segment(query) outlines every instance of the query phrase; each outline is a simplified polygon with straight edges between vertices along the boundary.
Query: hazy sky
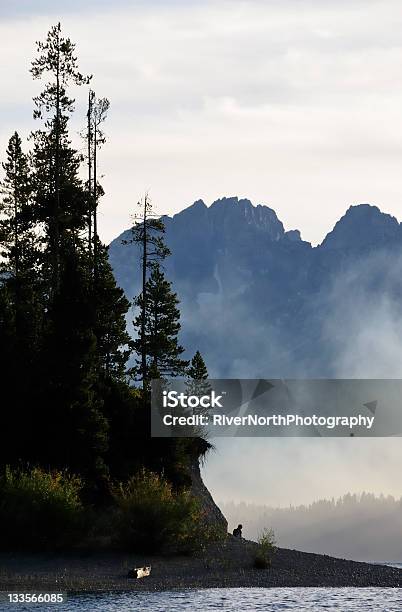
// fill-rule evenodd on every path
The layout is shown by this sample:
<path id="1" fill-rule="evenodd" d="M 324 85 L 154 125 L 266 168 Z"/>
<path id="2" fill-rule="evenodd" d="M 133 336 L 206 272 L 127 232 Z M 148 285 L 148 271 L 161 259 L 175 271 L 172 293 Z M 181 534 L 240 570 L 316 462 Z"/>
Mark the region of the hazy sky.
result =
<path id="1" fill-rule="evenodd" d="M 111 108 L 106 130 L 109 139 L 100 160 L 106 194 L 102 207 L 101 228 L 103 238 L 108 241 L 129 224 L 131 208 L 148 188 L 159 212 L 173 213 L 201 197 L 208 203 L 224 195 L 240 195 L 274 207 L 287 229 L 300 228 L 305 239 L 319 242 L 351 203 L 370 202 L 402 219 L 402 6 L 399 0 L 295 0 L 141 1 L 13 1 L 0 0 L 1 80 L 0 117 L 0 146 L 3 151 L 9 135 L 16 127 L 26 136 L 32 127 L 31 98 L 40 88 L 28 75 L 29 62 L 34 53 L 34 40 L 43 38 L 48 28 L 60 18 L 65 32 L 75 41 L 82 71 L 95 73 L 93 85 L 99 96 L 110 97 Z M 86 91 L 78 90 L 77 106 L 84 124 Z M 76 133 L 81 127 L 77 117 L 73 127 Z"/>
<path id="2" fill-rule="evenodd" d="M 100 220 L 102 237 L 108 242 L 129 225 L 132 208 L 145 191 L 149 190 L 158 212 L 173 214 L 200 197 L 208 203 L 224 195 L 238 195 L 273 207 L 287 229 L 300 228 L 303 238 L 318 243 L 351 203 L 370 202 L 402 219 L 402 3 L 398 0 L 237 0 L 59 1 L 0 0 L 0 35 L 2 58 L 0 66 L 0 150 L 4 151 L 9 136 L 16 128 L 26 137 L 33 127 L 31 98 L 42 86 L 31 80 L 28 69 L 35 50 L 35 40 L 44 38 L 49 27 L 61 19 L 64 31 L 76 42 L 81 71 L 94 73 L 93 86 L 99 96 L 110 98 L 111 108 L 105 129 L 109 139 L 99 158 L 105 191 Z M 299 503 L 363 488 L 400 494 L 400 439 L 385 442 L 377 440 L 252 440 L 220 440 L 217 453 L 210 458 L 205 478 L 218 499 L 239 499 L 274 504 Z M 82 147 L 77 134 L 84 125 L 86 90 L 76 90 L 78 115 L 72 124 L 74 141 Z"/>
<path id="3" fill-rule="evenodd" d="M 317 499 L 339 497 L 348 492 L 369 492 L 391 494 L 399 498 L 402 492 L 400 470 L 402 454 L 401 437 L 386 438 L 216 438 L 216 450 L 210 453 L 203 472 L 204 480 L 215 499 L 221 501 L 241 501 L 278 506 L 308 504 Z"/>

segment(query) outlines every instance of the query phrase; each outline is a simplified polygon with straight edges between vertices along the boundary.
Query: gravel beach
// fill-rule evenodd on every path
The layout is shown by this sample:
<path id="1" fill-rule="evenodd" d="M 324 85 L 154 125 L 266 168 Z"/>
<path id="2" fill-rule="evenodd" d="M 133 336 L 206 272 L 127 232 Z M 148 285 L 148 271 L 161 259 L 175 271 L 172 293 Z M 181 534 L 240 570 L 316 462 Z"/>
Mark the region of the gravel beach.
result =
<path id="1" fill-rule="evenodd" d="M 292 550 L 278 548 L 272 558 L 272 566 L 265 570 L 254 569 L 252 565 L 256 549 L 256 543 L 229 537 L 223 544 L 215 545 L 206 552 L 196 556 L 183 557 L 143 556 L 120 553 L 99 553 L 51 554 L 1 553 L 0 558 L 0 584 L 2 590 L 77 592 L 143 590 L 165 590 L 195 588 L 232 587 L 402 587 L 402 570 L 390 567 L 357 562 Z M 137 580 L 127 578 L 128 569 L 143 565 L 152 565 L 151 576 Z"/>

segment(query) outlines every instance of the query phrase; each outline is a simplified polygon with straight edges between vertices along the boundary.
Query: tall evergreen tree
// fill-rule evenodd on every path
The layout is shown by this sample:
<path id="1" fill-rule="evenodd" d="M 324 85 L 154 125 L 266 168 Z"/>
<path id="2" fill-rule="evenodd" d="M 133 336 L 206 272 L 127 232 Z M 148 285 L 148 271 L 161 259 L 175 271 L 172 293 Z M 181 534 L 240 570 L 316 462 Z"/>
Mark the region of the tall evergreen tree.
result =
<path id="1" fill-rule="evenodd" d="M 124 381 L 125 364 L 129 350 L 129 339 L 125 327 L 125 317 L 129 304 L 115 282 L 105 249 L 98 238 L 93 216 L 103 190 L 96 181 L 95 152 L 101 141 L 100 123 L 104 120 L 108 104 L 99 101 L 90 93 L 91 107 L 89 143 L 92 185 L 89 190 L 80 177 L 80 168 L 83 158 L 71 145 L 68 132 L 68 119 L 74 108 L 74 101 L 67 92 L 69 84 L 82 85 L 90 81 L 79 72 L 73 42 L 62 36 L 60 24 L 50 30 L 45 43 L 38 43 L 39 55 L 31 65 L 34 78 L 50 75 L 50 82 L 35 100 L 35 117 L 45 119 L 44 128 L 34 133 L 33 167 L 37 223 L 44 228 L 43 242 L 44 248 L 42 275 L 47 286 L 46 321 L 43 331 L 43 345 L 40 362 L 41 373 L 38 397 L 39 430 L 42 443 L 38 445 L 37 457 L 40 462 L 60 466 L 66 465 L 95 479 L 107 474 L 105 459 L 109 444 L 109 419 L 110 407 L 105 405 L 104 397 L 108 395 L 108 387 L 116 381 Z M 92 252 L 97 251 L 97 275 L 94 283 Z M 92 236 L 93 249 L 88 249 L 88 225 L 94 229 Z"/>
<path id="2" fill-rule="evenodd" d="M 103 412 L 103 401 L 97 384 L 99 373 L 99 360 L 96 338 L 93 328 L 92 277 L 81 257 L 72 251 L 69 256 L 65 257 L 59 290 L 52 302 L 49 312 L 49 323 L 44 340 L 44 352 L 42 364 L 41 380 L 48 381 L 43 388 L 44 395 L 39 409 L 41 417 L 41 432 L 38 437 L 42 441 L 38 446 L 39 460 L 61 468 L 67 466 L 73 471 L 83 473 L 93 481 L 107 474 L 104 458 L 108 445 L 108 424 Z"/>
<path id="3" fill-rule="evenodd" d="M 133 342 L 136 353 L 142 356 L 145 351 L 146 359 L 146 374 L 153 377 L 164 376 L 175 376 L 182 375 L 189 363 L 181 358 L 184 348 L 178 344 L 178 334 L 180 330 L 180 312 L 178 308 L 179 301 L 176 294 L 171 290 L 171 283 L 166 280 L 160 266 L 156 263 L 153 268 L 145 287 L 146 303 L 143 303 L 143 294 L 139 295 L 135 302 L 140 311 L 134 322 L 134 326 L 138 333 L 138 338 Z M 142 358 L 137 363 L 142 377 Z M 143 325 L 143 313 L 145 313 L 145 325 Z"/>
<path id="4" fill-rule="evenodd" d="M 126 478 L 143 465 L 162 471 L 178 486 L 190 483 L 189 458 L 198 457 L 200 451 L 193 441 L 149 440 L 149 411 L 143 409 L 149 395 L 129 387 L 126 380 L 126 362 L 132 347 L 138 352 L 137 372 L 145 387 L 150 376 L 183 375 L 189 363 L 182 358 L 183 349 L 179 344 L 180 316 L 177 297 L 157 263 L 169 253 L 163 241 L 163 220 L 155 218 L 147 195 L 141 206 L 142 211 L 133 228 L 132 241 L 141 247 L 142 291 L 136 303 L 140 311 L 134 322 L 139 335 L 133 344 L 126 331 L 125 318 L 129 305 L 121 289 L 116 286 L 105 248 L 97 235 L 97 209 L 103 190 L 96 177 L 96 152 L 103 139 L 101 127 L 109 103 L 92 98 L 88 161 L 91 167 L 87 185 L 79 178 L 83 157 L 71 146 L 67 124 L 75 103 L 68 91 L 70 84 L 81 85 L 90 81 L 78 71 L 73 42 L 62 36 L 60 24 L 51 29 L 44 43 L 38 43 L 39 54 L 32 64 L 32 77 L 48 79 L 43 92 L 35 98 L 35 117 L 44 119 L 44 126 L 33 134 L 33 149 L 28 160 L 21 150 L 21 141 L 16 133 L 11 139 L 5 164 L 4 197 L 0 203 L 0 365 L 4 381 L 3 387 L 12 399 L 0 408 L 0 426 L 3 436 L 0 452 L 0 462 L 28 462 L 50 467 L 66 468 L 85 475 L 86 482 L 95 488 L 108 476 Z"/>
<path id="5" fill-rule="evenodd" d="M 38 57 L 32 62 L 31 72 L 34 79 L 42 79 L 45 75 L 50 78 L 41 94 L 34 98 L 35 108 L 34 117 L 45 120 L 45 129 L 33 133 L 34 145 L 33 160 L 35 171 L 36 196 L 40 211 L 39 220 L 45 224 L 50 271 L 50 287 L 52 294 L 57 292 L 60 280 L 61 252 L 68 242 L 76 244 L 77 232 L 85 227 L 87 200 L 78 175 L 81 156 L 72 148 L 68 136 L 68 119 L 74 108 L 74 100 L 68 96 L 67 88 L 70 83 L 77 85 L 87 84 L 91 77 L 80 74 L 75 53 L 75 46 L 70 39 L 62 36 L 60 23 L 50 29 L 45 42 L 37 42 Z"/>
<path id="6" fill-rule="evenodd" d="M 103 194 L 103 190 L 98 183 L 98 150 L 105 141 L 105 136 L 101 128 L 102 123 L 105 121 L 110 104 L 106 98 L 96 98 L 94 94 L 92 99 L 91 110 L 93 145 L 93 224 L 94 246 L 93 250 L 94 258 L 94 264 L 95 280 L 98 275 L 100 243 L 98 233 L 98 211 L 99 197 Z"/>
<path id="7" fill-rule="evenodd" d="M 98 252 L 100 244 L 98 233 L 98 210 L 99 199 L 103 194 L 103 190 L 98 181 L 98 152 L 100 148 L 106 141 L 105 135 L 102 128 L 102 124 L 106 119 L 110 104 L 108 98 L 96 98 L 94 90 L 89 90 L 88 100 L 87 121 L 87 127 L 85 136 L 87 149 L 88 181 L 87 179 L 88 205 L 88 239 L 89 251 L 93 258 L 94 271 L 96 277 L 98 262 Z"/>
<path id="8" fill-rule="evenodd" d="M 0 451 L 0 462 L 2 466 L 17 460 L 21 439 L 25 442 L 24 422 L 19 411 L 19 404 L 17 396 L 18 391 L 16 370 L 17 360 L 14 300 L 8 284 L 3 281 L 0 285 L 0 357 L 2 401 L 0 405 L 0 430 L 1 434 Z M 15 435 L 16 427 L 19 420 L 23 426 L 19 437 Z M 13 438 L 16 438 L 14 443 Z"/>
<path id="9" fill-rule="evenodd" d="M 126 375 L 126 364 L 132 349 L 132 340 L 126 329 L 126 321 L 125 317 L 130 307 L 130 303 L 125 296 L 123 290 L 117 286 L 108 258 L 108 249 L 99 242 L 98 249 L 98 268 L 94 299 L 95 318 L 94 331 L 97 341 L 97 349 L 100 361 L 100 365 L 106 375 L 123 382 Z"/>
<path id="10" fill-rule="evenodd" d="M 137 244 L 140 248 L 140 256 L 142 271 L 142 290 L 140 298 L 138 298 L 136 304 L 140 309 L 140 334 L 144 339 L 146 335 L 147 301 L 148 303 L 147 288 L 147 275 L 149 269 L 153 269 L 154 265 L 167 257 L 170 253 L 170 251 L 164 242 L 165 227 L 162 219 L 155 216 L 148 194 L 145 194 L 144 200 L 137 205 L 141 208 L 141 214 L 134 217 L 134 224 L 131 229 L 132 236 L 130 240 L 124 242 L 124 244 Z M 149 375 L 148 369 L 147 348 L 145 343 L 141 343 L 137 348 L 141 357 L 140 367 L 137 368 L 137 372 L 142 380 L 144 396 L 145 397 Z"/>
<path id="11" fill-rule="evenodd" d="M 23 154 L 20 136 L 15 132 L 10 138 L 6 154 L 6 160 L 2 165 L 5 174 L 1 184 L 2 197 L 0 204 L 0 309 L 1 368 L 3 383 L 2 393 L 9 399 L 3 402 L 0 417 L 0 429 L 4 436 L 2 451 L 15 460 L 21 457 L 29 445 L 29 436 L 32 424 L 31 405 L 28 390 L 35 378 L 35 370 L 39 354 L 42 311 L 41 286 L 38 281 L 39 257 L 38 239 L 32 214 L 32 196 L 31 179 L 27 155 Z M 25 384 L 21 385 L 21 375 Z M 18 436 L 14 435 L 18 429 Z"/>
<path id="12" fill-rule="evenodd" d="M 188 394 L 200 396 L 211 394 L 211 387 L 208 381 L 208 371 L 204 360 L 201 355 L 201 353 L 197 350 L 191 361 L 186 373 L 187 377 L 186 386 Z"/>
<path id="13" fill-rule="evenodd" d="M 10 138 L 6 154 L 6 160 L 2 165 L 5 175 L 0 187 L 3 197 L 0 203 L 0 233 L 1 257 L 0 264 L 1 268 L 16 279 L 31 269 L 35 264 L 34 258 L 36 242 L 36 237 L 33 231 L 33 221 L 30 208 L 32 191 L 31 179 L 27 155 L 23 154 L 21 139 L 16 131 Z"/>
<path id="14" fill-rule="evenodd" d="M 91 88 L 88 93 L 87 127 L 86 136 L 85 134 L 87 149 L 87 160 L 88 172 L 87 185 L 88 201 L 87 205 L 88 225 L 88 250 L 90 259 L 92 259 L 93 243 L 92 245 L 93 227 L 93 222 L 92 218 L 94 206 L 93 197 L 93 184 L 92 180 L 93 172 L 93 119 L 92 121 L 93 113 L 93 104 L 95 95 Z"/>

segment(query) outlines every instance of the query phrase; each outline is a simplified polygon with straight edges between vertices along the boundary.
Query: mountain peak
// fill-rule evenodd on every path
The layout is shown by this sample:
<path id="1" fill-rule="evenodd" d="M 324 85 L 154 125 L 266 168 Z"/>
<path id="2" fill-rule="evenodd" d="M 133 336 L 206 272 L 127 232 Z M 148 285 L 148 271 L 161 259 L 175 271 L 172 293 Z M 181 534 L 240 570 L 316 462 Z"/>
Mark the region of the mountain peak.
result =
<path id="1" fill-rule="evenodd" d="M 214 201 L 208 209 L 212 219 L 227 226 L 240 229 L 244 229 L 248 227 L 253 227 L 258 231 L 265 233 L 270 239 L 276 241 L 282 238 L 285 232 L 282 222 L 278 218 L 274 210 L 265 205 L 254 205 L 249 199 L 234 196 L 230 197 L 223 197 Z"/>
<path id="2" fill-rule="evenodd" d="M 202 199 L 199 199 L 195 201 L 189 208 L 206 209 L 207 207 L 205 203 Z"/>
<path id="3" fill-rule="evenodd" d="M 228 206 L 226 207 L 233 206 L 237 206 L 239 203 L 239 201 L 244 202 L 248 202 L 251 204 L 250 200 L 244 199 L 241 200 L 236 196 L 225 197 L 219 198 L 216 200 L 211 204 L 211 208 L 215 207 L 216 206 Z"/>
<path id="4" fill-rule="evenodd" d="M 378 245 L 386 242 L 395 240 L 401 236 L 401 228 L 396 218 L 389 214 L 383 212 L 376 206 L 365 203 L 350 206 L 344 215 L 335 225 L 332 231 L 328 233 L 320 246 L 329 249 L 341 249 L 366 247 L 372 245 Z"/>

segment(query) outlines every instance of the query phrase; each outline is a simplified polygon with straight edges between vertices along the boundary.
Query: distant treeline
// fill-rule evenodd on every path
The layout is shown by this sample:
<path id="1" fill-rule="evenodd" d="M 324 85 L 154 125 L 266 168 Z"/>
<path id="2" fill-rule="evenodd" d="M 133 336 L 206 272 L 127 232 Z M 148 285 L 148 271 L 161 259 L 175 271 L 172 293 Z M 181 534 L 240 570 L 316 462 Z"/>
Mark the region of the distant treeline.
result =
<path id="1" fill-rule="evenodd" d="M 229 502 L 222 502 L 220 506 L 230 525 L 244 524 L 244 536 L 255 540 L 263 528 L 270 527 L 274 530 L 278 543 L 282 547 L 368 561 L 402 561 L 402 498 L 396 499 L 391 496 L 376 495 L 366 492 L 359 494 L 347 494 L 338 499 L 320 500 L 308 505 L 292 506 L 284 508 L 275 508 L 263 505 Z"/>

